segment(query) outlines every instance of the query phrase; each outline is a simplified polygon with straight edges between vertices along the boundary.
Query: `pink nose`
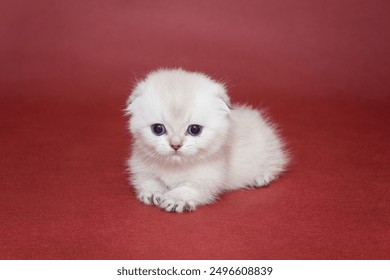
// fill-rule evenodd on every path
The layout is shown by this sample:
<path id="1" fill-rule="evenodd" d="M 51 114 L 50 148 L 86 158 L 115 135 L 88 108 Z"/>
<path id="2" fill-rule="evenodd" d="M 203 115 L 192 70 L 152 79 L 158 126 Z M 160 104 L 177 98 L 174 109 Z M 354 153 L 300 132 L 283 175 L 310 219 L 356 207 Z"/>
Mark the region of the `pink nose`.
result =
<path id="1" fill-rule="evenodd" d="M 183 145 L 180 144 L 171 144 L 170 146 L 176 151 Z"/>

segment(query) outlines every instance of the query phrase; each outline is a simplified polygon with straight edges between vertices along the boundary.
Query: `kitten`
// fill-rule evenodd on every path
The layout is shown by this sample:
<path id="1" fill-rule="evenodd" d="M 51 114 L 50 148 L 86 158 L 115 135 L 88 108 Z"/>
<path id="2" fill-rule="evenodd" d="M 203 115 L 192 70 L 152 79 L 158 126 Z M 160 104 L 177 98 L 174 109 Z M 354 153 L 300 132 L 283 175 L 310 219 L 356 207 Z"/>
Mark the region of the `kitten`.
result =
<path id="1" fill-rule="evenodd" d="M 167 211 L 175 212 L 192 211 L 198 206 L 213 203 L 221 192 L 243 188 L 265 186 L 280 175 L 285 168 L 288 160 L 281 141 L 272 125 L 257 111 L 245 106 L 231 106 L 226 90 L 223 85 L 200 73 L 185 71 L 181 69 L 165 69 L 152 72 L 135 87 L 127 103 L 126 113 L 130 116 L 129 127 L 134 139 L 131 157 L 128 162 L 131 173 L 131 180 L 139 200 L 147 205 L 155 205 Z"/>

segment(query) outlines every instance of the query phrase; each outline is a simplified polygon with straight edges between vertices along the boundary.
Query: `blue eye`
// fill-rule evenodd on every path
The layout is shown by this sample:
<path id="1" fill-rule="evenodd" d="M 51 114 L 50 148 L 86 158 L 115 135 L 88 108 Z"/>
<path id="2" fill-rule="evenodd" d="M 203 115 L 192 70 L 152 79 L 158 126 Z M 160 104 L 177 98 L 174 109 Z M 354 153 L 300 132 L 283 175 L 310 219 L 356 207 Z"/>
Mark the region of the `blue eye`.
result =
<path id="1" fill-rule="evenodd" d="M 165 126 L 162 124 L 156 123 L 158 124 L 153 124 L 151 127 L 152 131 L 155 135 L 160 136 L 167 132 L 166 131 Z"/>
<path id="2" fill-rule="evenodd" d="M 187 130 L 188 133 L 193 136 L 198 136 L 202 131 L 202 126 L 196 124 L 192 124 L 191 126 L 190 124 Z"/>

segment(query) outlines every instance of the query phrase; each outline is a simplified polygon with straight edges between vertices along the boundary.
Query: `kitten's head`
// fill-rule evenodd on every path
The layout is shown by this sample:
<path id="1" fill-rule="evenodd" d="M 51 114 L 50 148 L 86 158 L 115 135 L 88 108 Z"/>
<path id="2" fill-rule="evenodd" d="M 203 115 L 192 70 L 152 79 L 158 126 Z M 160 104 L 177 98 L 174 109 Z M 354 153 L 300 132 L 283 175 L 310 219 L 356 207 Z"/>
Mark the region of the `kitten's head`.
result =
<path id="1" fill-rule="evenodd" d="M 230 110 L 229 99 L 223 85 L 200 73 L 190 72 L 179 69 L 173 70 L 159 70 L 151 73 L 136 86 L 129 98 L 126 110 L 127 114 L 131 116 L 129 127 L 134 137 L 137 151 L 148 157 L 153 158 L 156 162 L 171 163 L 188 163 L 212 156 L 219 151 L 226 140 L 229 130 L 229 114 Z"/>

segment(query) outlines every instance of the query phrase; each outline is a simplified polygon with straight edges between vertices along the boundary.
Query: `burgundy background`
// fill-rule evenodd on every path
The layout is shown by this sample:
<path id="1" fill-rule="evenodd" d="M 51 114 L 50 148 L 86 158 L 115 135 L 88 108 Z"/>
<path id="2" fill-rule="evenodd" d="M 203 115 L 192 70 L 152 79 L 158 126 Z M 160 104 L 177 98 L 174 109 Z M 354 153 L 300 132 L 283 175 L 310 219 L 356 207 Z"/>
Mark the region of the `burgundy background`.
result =
<path id="1" fill-rule="evenodd" d="M 288 0 L 236 1 L 7 1 L 0 2 L 0 258 L 5 259 L 390 259 L 389 129 L 390 125 L 390 5 L 388 1 L 341 0 L 337 1 Z M 293 154 L 293 162 L 285 175 L 269 187 L 252 191 L 240 191 L 224 194 L 218 203 L 181 215 L 173 214 L 139 203 L 127 181 L 124 163 L 130 152 L 130 140 L 122 110 L 135 79 L 156 68 L 174 66 L 205 72 L 228 83 L 233 102 L 247 103 L 267 109 L 272 119 L 279 124 Z"/>

